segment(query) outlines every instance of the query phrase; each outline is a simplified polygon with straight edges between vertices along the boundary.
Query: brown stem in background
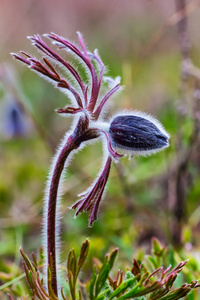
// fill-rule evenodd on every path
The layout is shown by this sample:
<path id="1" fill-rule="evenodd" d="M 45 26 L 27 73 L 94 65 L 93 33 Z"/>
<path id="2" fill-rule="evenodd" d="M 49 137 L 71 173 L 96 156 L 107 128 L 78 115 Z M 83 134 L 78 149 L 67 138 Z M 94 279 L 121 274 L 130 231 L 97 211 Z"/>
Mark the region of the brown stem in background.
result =
<path id="1" fill-rule="evenodd" d="M 140 54 L 138 55 L 136 64 L 134 66 L 133 75 L 135 79 L 138 75 L 138 73 L 144 60 L 148 58 L 150 54 L 154 51 L 155 48 L 167 33 L 171 27 L 174 27 L 183 20 L 186 20 L 187 16 L 193 13 L 200 5 L 199 1 L 197 0 L 193 0 L 186 4 L 185 6 L 179 5 L 177 0 L 177 11 L 170 16 L 161 28 L 160 28 L 156 31 L 155 32 L 145 44 L 141 46 L 138 52 Z M 182 31 L 183 26 L 184 28 L 185 26 L 186 37 L 181 41 L 185 40 L 185 42 L 187 41 L 187 30 L 186 32 L 187 26 L 187 22 L 183 21 L 184 26 L 180 25 Z M 187 54 L 187 46 L 186 48 L 187 43 L 186 43 L 185 43 L 184 50 Z M 179 9 L 180 6 L 180 11 Z M 189 48 L 188 51 L 189 53 Z"/>
<path id="2" fill-rule="evenodd" d="M 179 39 L 181 56 L 182 56 L 181 74 L 180 91 L 182 100 L 180 106 L 184 113 L 180 119 L 179 128 L 181 128 L 184 121 L 186 113 L 193 118 L 193 130 L 186 150 L 182 142 L 183 138 L 183 134 L 181 129 L 179 129 L 176 147 L 177 157 L 177 162 L 171 166 L 171 167 L 168 179 L 168 204 L 173 216 L 171 223 L 172 235 L 173 243 L 177 246 L 181 245 L 182 241 L 181 237 L 182 235 L 182 227 L 186 217 L 186 192 L 189 184 L 188 180 L 189 174 L 188 165 L 192 162 L 194 166 L 198 168 L 200 143 L 199 133 L 200 127 L 200 107 L 199 102 L 200 94 L 199 90 L 200 82 L 200 69 L 194 65 L 191 59 L 190 52 L 191 45 L 190 44 L 187 28 L 188 7 L 192 8 L 192 6 L 199 5 L 199 1 L 192 1 L 187 4 L 185 0 L 175 0 L 178 15 L 179 13 L 179 21 L 177 24 Z"/>
<path id="3" fill-rule="evenodd" d="M 186 4 L 185 0 L 176 0 L 176 4 L 177 12 L 181 12 L 179 13 L 183 16 L 177 24 L 178 32 L 179 36 L 180 48 L 183 60 L 185 59 L 189 59 L 190 57 L 190 43 L 187 28 L 187 23 Z"/>
<path id="4" fill-rule="evenodd" d="M 180 130 L 177 143 L 177 166 L 176 171 L 169 175 L 169 188 L 174 188 L 169 191 L 169 204 L 173 213 L 173 217 L 171 222 L 172 236 L 173 243 L 177 246 L 181 245 L 182 239 L 181 240 L 182 230 L 182 225 L 185 218 L 186 210 L 186 198 L 187 176 L 187 169 L 189 161 L 191 148 L 186 151 L 182 156 L 182 133 Z M 188 86 L 188 75 L 187 70 L 185 66 L 190 59 L 190 44 L 187 29 L 186 6 L 185 0 L 176 0 L 176 9 L 180 13 L 182 17 L 177 24 L 179 40 L 181 54 L 182 56 L 182 68 L 180 90 L 182 97 L 183 105 L 187 104 L 186 94 Z M 170 183 L 170 177 L 172 177 L 175 184 Z"/>
<path id="5" fill-rule="evenodd" d="M 173 218 L 171 223 L 173 243 L 178 246 L 181 245 L 182 226 L 186 216 L 186 190 L 188 186 L 188 166 L 197 152 L 199 124 L 199 108 L 197 102 L 199 91 L 199 78 L 200 70 L 192 64 L 190 53 L 190 47 L 191 49 L 187 28 L 187 8 L 185 0 L 176 0 L 176 7 L 182 16 L 179 22 L 177 23 L 180 47 L 182 58 L 181 80 L 180 89 L 182 100 L 181 105 L 185 106 L 185 110 L 191 112 L 193 116 L 193 131 L 191 135 L 188 148 L 185 151 L 182 142 L 182 133 L 180 129 L 177 145 L 177 158 L 178 156 L 176 170 L 172 171 L 169 177 L 169 204 L 173 212 Z M 188 97 L 189 85 L 189 81 L 193 78 L 193 90 L 192 88 L 193 95 L 189 94 L 190 97 Z"/>

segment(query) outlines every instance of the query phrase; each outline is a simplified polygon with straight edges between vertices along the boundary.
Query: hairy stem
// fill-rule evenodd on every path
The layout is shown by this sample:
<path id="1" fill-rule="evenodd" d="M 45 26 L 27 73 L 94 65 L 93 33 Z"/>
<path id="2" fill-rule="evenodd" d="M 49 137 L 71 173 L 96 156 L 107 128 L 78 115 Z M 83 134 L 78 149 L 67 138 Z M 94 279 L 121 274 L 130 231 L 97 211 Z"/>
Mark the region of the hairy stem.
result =
<path id="1" fill-rule="evenodd" d="M 67 159 L 73 150 L 77 150 L 82 142 L 96 138 L 100 135 L 96 130 L 92 130 L 88 129 L 88 121 L 87 117 L 81 117 L 78 122 L 74 129 L 74 132 L 68 137 L 66 142 L 63 142 L 54 160 L 52 174 L 50 177 L 50 182 L 47 186 L 47 208 L 45 204 L 44 219 L 44 227 L 45 245 L 47 261 L 47 265 L 51 270 L 51 287 L 56 296 L 58 295 L 57 272 L 57 267 L 59 256 L 58 251 L 59 253 L 59 203 L 61 178 Z"/>
<path id="2" fill-rule="evenodd" d="M 71 135 L 66 142 L 62 148 L 57 158 L 55 166 L 53 172 L 50 184 L 48 203 L 47 218 L 47 260 L 48 266 L 52 265 L 52 271 L 51 269 L 52 274 L 51 283 L 52 288 L 56 296 L 58 293 L 57 281 L 56 252 L 56 246 L 57 240 L 56 227 L 58 220 L 57 211 L 58 209 L 57 204 L 59 184 L 61 179 L 61 175 L 64 168 L 66 160 L 72 151 L 78 148 L 78 136 L 76 141 L 76 136 Z"/>

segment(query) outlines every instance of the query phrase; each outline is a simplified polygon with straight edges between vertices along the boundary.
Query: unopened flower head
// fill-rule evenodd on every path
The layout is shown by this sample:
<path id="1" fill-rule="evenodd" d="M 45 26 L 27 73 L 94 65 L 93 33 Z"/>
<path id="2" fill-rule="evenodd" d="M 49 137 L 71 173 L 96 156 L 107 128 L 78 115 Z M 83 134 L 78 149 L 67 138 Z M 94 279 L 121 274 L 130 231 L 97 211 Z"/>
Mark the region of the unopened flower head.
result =
<path id="1" fill-rule="evenodd" d="M 57 113 L 66 115 L 70 114 L 73 115 L 77 114 L 78 118 L 74 126 L 71 130 L 68 139 L 75 140 L 74 149 L 90 140 L 99 138 L 106 142 L 104 164 L 101 172 L 97 179 L 93 184 L 71 208 L 77 209 L 76 215 L 84 211 L 90 211 L 90 226 L 96 220 L 99 206 L 101 200 L 104 192 L 105 186 L 109 176 L 112 159 L 116 160 L 123 156 L 127 153 L 133 155 L 148 155 L 163 149 L 169 145 L 169 136 L 159 121 L 149 115 L 139 112 L 120 113 L 111 118 L 110 122 L 104 121 L 102 113 L 107 102 L 113 94 L 120 90 L 120 78 L 112 79 L 105 76 L 105 67 L 96 49 L 93 54 L 87 50 L 80 33 L 78 33 L 80 48 L 67 40 L 53 33 L 44 35 L 49 39 L 60 49 L 68 50 L 78 58 L 82 62 L 84 67 L 88 70 L 89 80 L 85 81 L 75 68 L 59 54 L 47 45 L 39 35 L 29 37 L 33 44 L 40 50 L 43 55 L 42 59 L 39 60 L 22 51 L 23 55 L 13 54 L 15 58 L 28 65 L 30 69 L 34 70 L 52 82 L 59 88 L 68 92 L 68 96 L 71 100 L 72 106 L 57 109 Z M 66 69 L 68 76 L 67 78 L 63 78 L 60 73 L 53 65 L 54 62 Z M 102 85 L 107 86 L 107 92 L 102 96 Z M 118 153 L 118 151 L 122 150 L 123 153 Z"/>
<path id="2" fill-rule="evenodd" d="M 111 141 L 114 148 L 121 149 L 126 153 L 130 153 L 132 155 L 149 155 L 157 152 L 169 146 L 169 134 L 165 130 L 159 121 L 151 116 L 141 112 L 137 111 L 136 112 L 132 112 L 126 113 L 115 116 L 111 121 L 109 128 L 109 132 L 111 139 Z"/>

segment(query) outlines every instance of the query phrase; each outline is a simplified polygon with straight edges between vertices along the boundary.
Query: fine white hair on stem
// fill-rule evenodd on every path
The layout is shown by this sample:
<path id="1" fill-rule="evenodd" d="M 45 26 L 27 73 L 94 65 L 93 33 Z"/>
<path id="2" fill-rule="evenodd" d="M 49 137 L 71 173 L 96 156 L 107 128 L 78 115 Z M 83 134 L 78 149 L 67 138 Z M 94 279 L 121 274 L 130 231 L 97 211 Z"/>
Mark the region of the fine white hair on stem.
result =
<path id="1" fill-rule="evenodd" d="M 45 192 L 44 196 L 43 215 L 43 224 L 42 233 L 44 253 L 44 272 L 46 275 L 45 282 L 47 286 L 48 274 L 48 217 L 48 213 L 49 203 L 50 189 L 54 172 L 55 170 L 58 159 L 70 136 L 73 132 L 79 118 L 80 117 L 75 115 L 72 123 L 71 130 L 66 133 L 59 146 L 54 157 L 53 157 L 49 173 L 46 184 Z M 73 149 L 73 151 L 68 155 L 66 160 L 64 166 L 59 182 L 57 193 L 56 202 L 56 207 L 55 230 L 55 249 L 56 257 L 57 275 L 58 292 L 58 296 L 60 295 L 61 289 L 60 283 L 62 282 L 61 277 L 62 279 L 62 271 L 59 267 L 60 263 L 60 244 L 61 246 L 60 237 L 60 233 L 61 211 L 61 200 L 63 188 L 63 182 L 67 168 L 74 155 L 84 148 L 87 143 L 86 141 L 80 145 L 78 149 Z"/>
<path id="2" fill-rule="evenodd" d="M 45 262 L 44 263 L 44 268 L 45 268 L 44 272 L 48 277 L 47 267 L 48 269 L 48 238 L 47 234 L 48 218 L 49 198 L 51 182 L 53 175 L 54 170 L 60 153 L 62 150 L 69 136 L 69 133 L 66 133 L 58 148 L 58 149 L 52 161 L 46 185 L 44 198 L 43 215 L 43 232 L 42 236 L 43 238 L 44 258 Z M 60 220 L 61 216 L 60 211 L 60 205 L 62 193 L 62 188 L 63 176 L 64 172 L 62 172 L 61 178 L 59 184 L 57 197 L 56 214 L 56 226 L 55 230 L 56 252 L 56 264 L 59 265 L 60 261 L 60 237 L 59 239 L 60 231 Z M 47 285 L 47 282 L 48 278 L 45 278 L 46 283 Z M 60 281 L 58 278 L 58 284 Z M 60 290 L 58 285 L 58 291 Z M 65 166 L 66 168 L 66 163 Z M 59 273 L 58 276 L 59 277 Z"/>
<path id="3" fill-rule="evenodd" d="M 48 237 L 47 233 L 48 221 L 48 217 L 49 199 L 51 182 L 58 158 L 72 131 L 68 131 L 65 135 L 60 144 L 52 161 L 46 185 L 44 198 L 43 213 L 43 228 L 42 233 L 44 253 L 44 268 L 45 268 L 44 272 L 48 277 L 47 267 L 48 269 Z M 60 232 L 61 210 L 61 199 L 63 187 L 63 181 L 66 168 L 69 164 L 75 152 L 77 153 L 81 148 L 80 146 L 80 149 L 78 149 L 72 153 L 69 154 L 65 163 L 60 179 L 58 189 L 56 201 L 56 209 L 55 232 L 55 236 L 56 258 L 56 265 L 59 266 L 60 264 Z M 60 287 L 59 285 L 61 281 L 60 279 L 62 275 L 58 267 L 58 281 L 57 279 L 58 287 L 58 292 L 60 295 Z M 47 285 L 47 282 L 48 278 L 44 278 Z"/>

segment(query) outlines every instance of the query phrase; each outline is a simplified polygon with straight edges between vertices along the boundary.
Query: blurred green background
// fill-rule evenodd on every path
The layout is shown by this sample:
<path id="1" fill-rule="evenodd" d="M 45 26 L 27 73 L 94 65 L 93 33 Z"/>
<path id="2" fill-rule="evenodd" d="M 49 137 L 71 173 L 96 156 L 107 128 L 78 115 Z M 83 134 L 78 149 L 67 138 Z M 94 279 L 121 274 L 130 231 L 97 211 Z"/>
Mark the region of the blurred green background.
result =
<path id="1" fill-rule="evenodd" d="M 113 105 L 108 112 L 107 118 L 114 112 L 125 109 L 140 110 L 151 113 L 159 119 L 171 136 L 170 148 L 150 157 L 124 158 L 117 164 L 113 164 L 105 198 L 101 205 L 99 219 L 92 228 L 88 228 L 88 215 L 83 214 L 74 219 L 74 212 L 68 209 L 77 199 L 77 195 L 85 190 L 93 181 L 100 168 L 102 160 L 102 145 L 98 143 L 87 146 L 75 156 L 66 174 L 63 199 L 63 214 L 61 234 L 62 238 L 62 259 L 64 263 L 71 248 L 78 249 L 87 236 L 91 242 L 88 267 L 88 274 L 92 266 L 91 257 L 102 259 L 107 252 L 115 247 L 119 247 L 118 266 L 129 266 L 132 258 L 142 251 L 148 254 L 152 236 L 158 237 L 161 242 L 169 247 L 173 246 L 178 256 L 185 258 L 192 257 L 199 272 L 200 228 L 200 179 L 199 175 L 200 161 L 197 150 L 190 158 L 184 170 L 184 200 L 181 207 L 182 213 L 180 221 L 176 214 L 177 196 L 176 188 L 179 159 L 192 147 L 190 138 L 194 130 L 194 104 L 193 89 L 196 82 L 190 79 L 183 94 L 180 75 L 181 57 L 176 24 L 170 25 L 169 21 L 175 12 L 175 1 L 145 0 L 114 0 L 110 1 L 78 0 L 41 1 L 21 0 L 0 0 L 0 34 L 1 38 L 0 57 L 0 273 L 3 283 L 20 274 L 20 262 L 19 247 L 29 254 L 33 251 L 37 254 L 41 246 L 41 230 L 43 193 L 51 159 L 61 138 L 70 127 L 71 118 L 64 119 L 55 113 L 56 108 L 63 107 L 69 102 L 65 95 L 25 67 L 12 59 L 9 53 L 21 50 L 38 55 L 25 36 L 53 32 L 77 42 L 76 30 L 81 31 L 90 50 L 98 49 L 102 59 L 108 67 L 108 74 L 113 77 L 121 76 L 124 89 L 113 101 Z M 200 65 L 200 49 L 199 20 L 200 12 L 198 4 L 188 16 L 188 31 L 192 47 L 191 54 L 195 65 Z M 22 118 L 22 128 L 15 135 L 10 112 L 14 108 L 19 110 Z M 197 141 L 195 146 L 198 151 L 199 145 Z M 178 231 L 178 241 L 174 232 Z"/>

